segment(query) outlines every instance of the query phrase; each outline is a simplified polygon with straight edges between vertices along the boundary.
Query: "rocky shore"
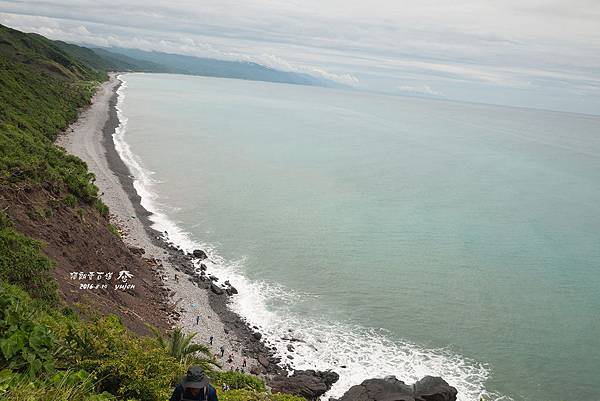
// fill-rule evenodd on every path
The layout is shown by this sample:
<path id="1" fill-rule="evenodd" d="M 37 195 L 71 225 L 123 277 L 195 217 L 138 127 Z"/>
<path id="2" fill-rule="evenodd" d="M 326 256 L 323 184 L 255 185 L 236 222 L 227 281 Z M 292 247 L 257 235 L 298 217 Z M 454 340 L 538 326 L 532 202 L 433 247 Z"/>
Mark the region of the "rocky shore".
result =
<path id="1" fill-rule="evenodd" d="M 238 291 L 229 284 L 219 284 L 214 272 L 205 273 L 206 267 L 199 262 L 208 256 L 200 249 L 187 253 L 170 243 L 166 234 L 158 232 L 151 227 L 150 213 L 141 205 L 141 199 L 134 187 L 134 180 L 129 170 L 120 157 L 113 141 L 113 134 L 119 125 L 116 107 L 118 90 L 120 83 L 116 75 L 112 74 L 109 81 L 102 84 L 93 98 L 92 105 L 81 113 L 80 118 L 57 139 L 57 144 L 86 162 L 90 171 L 94 173 L 103 200 L 111 210 L 110 220 L 118 229 L 124 241 L 132 253 L 149 261 L 169 296 L 162 307 L 153 313 L 166 315 L 173 327 L 180 327 L 186 332 L 196 332 L 196 341 L 209 346 L 215 357 L 225 370 L 238 370 L 263 376 L 268 384 L 274 383 L 276 388 L 297 389 L 296 393 L 315 399 L 326 392 L 337 378 L 334 373 L 327 375 L 312 371 L 300 372 L 288 378 L 288 372 L 279 366 L 279 361 L 261 340 L 262 335 L 248 325 L 236 314 L 227 307 L 228 299 Z"/>
<path id="2" fill-rule="evenodd" d="M 159 310 L 147 312 L 163 315 L 172 327 L 180 327 L 187 333 L 197 332 L 195 340 L 207 345 L 224 370 L 237 370 L 262 376 L 273 391 L 297 394 L 311 400 L 317 400 L 330 389 L 339 377 L 335 372 L 303 371 L 289 371 L 283 368 L 281 362 L 262 340 L 262 334 L 255 328 L 248 326 L 243 319 L 227 307 L 229 298 L 237 294 L 237 289 L 227 282 L 221 282 L 214 271 L 209 271 L 206 252 L 202 249 L 182 250 L 169 241 L 168 233 L 160 233 L 152 228 L 151 214 L 142 206 L 141 199 L 134 186 L 134 178 L 118 153 L 113 140 L 113 134 L 119 125 L 116 107 L 118 90 L 120 83 L 116 75 L 112 74 L 109 81 L 102 84 L 95 95 L 91 106 L 82 112 L 79 119 L 57 140 L 57 144 L 86 162 L 90 171 L 94 173 L 103 201 L 109 206 L 111 223 L 117 227 L 124 241 L 132 254 L 146 261 L 157 278 L 158 286 L 157 293 L 168 294 Z M 350 389 L 339 401 L 396 400 L 452 401 L 456 399 L 456 390 L 440 379 L 426 378 L 411 387 L 395 379 L 387 378 L 367 381 Z M 429 396 L 438 390 L 436 397 Z M 395 398 L 397 394 L 406 398 Z M 425 387 L 426 391 L 417 390 Z"/>

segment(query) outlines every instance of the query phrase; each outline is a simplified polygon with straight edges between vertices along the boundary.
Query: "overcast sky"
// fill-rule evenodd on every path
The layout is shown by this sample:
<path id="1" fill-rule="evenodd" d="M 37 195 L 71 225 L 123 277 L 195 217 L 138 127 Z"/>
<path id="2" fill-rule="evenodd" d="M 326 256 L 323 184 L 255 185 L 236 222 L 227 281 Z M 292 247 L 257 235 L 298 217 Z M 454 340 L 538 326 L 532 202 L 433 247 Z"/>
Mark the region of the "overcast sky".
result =
<path id="1" fill-rule="evenodd" d="M 361 0 L 249 0 L 241 2 L 225 0 L 174 1 L 138 0 L 123 2 L 108 0 L 61 1 L 57 0 L 0 1 L 0 23 L 21 30 L 40 33 L 50 38 L 95 45 L 129 47 L 227 59 L 250 60 L 281 69 L 311 73 L 352 85 L 360 89 L 470 101 L 600 114 L 600 0 Z"/>

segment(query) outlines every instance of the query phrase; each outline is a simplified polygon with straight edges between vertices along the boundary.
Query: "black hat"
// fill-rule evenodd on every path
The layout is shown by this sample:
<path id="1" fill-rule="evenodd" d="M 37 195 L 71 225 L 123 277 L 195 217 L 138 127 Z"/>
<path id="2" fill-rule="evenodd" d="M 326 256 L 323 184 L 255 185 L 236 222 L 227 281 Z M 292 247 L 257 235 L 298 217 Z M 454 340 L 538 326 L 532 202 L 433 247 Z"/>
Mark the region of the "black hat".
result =
<path id="1" fill-rule="evenodd" d="M 198 366 L 193 366 L 188 369 L 186 376 L 183 379 L 181 384 L 185 388 L 204 388 L 209 384 L 209 380 L 204 373 L 203 369 Z"/>

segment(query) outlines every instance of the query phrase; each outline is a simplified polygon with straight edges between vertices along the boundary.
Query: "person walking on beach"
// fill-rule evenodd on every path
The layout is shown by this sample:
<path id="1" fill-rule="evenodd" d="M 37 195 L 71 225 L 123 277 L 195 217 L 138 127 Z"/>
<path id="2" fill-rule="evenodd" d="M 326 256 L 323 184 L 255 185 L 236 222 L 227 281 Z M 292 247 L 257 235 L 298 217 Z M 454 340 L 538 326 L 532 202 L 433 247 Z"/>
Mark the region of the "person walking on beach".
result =
<path id="1" fill-rule="evenodd" d="M 213 339 L 215 338 L 211 335 L 209 339 L 209 344 L 212 345 L 213 345 Z"/>
<path id="2" fill-rule="evenodd" d="M 224 346 L 221 346 L 220 349 L 221 354 L 221 358 L 223 358 L 225 350 Z"/>
<path id="3" fill-rule="evenodd" d="M 247 361 L 244 357 L 242 364 L 242 367 L 246 367 L 247 365 Z"/>
<path id="4" fill-rule="evenodd" d="M 198 366 L 193 366 L 188 369 L 186 376 L 182 379 L 181 383 L 177 385 L 169 401 L 218 401 L 217 393 L 215 388 L 210 383 L 202 368 Z"/>
<path id="5" fill-rule="evenodd" d="M 200 316 L 198 314 L 196 317 L 196 325 L 198 325 L 200 320 Z"/>

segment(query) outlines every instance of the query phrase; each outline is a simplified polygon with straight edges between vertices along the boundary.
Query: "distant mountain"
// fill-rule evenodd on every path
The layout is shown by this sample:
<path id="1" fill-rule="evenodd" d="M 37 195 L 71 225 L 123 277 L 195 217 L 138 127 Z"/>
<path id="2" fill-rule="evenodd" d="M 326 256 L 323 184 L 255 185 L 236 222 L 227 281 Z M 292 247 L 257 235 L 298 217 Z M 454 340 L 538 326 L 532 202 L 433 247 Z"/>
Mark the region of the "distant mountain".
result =
<path id="1" fill-rule="evenodd" d="M 336 82 L 322 78 L 315 77 L 308 74 L 278 70 L 252 62 L 240 61 L 229 61 L 174 54 L 123 48 L 99 48 L 94 51 L 105 56 L 111 53 L 129 57 L 133 60 L 148 62 L 164 68 L 166 72 L 193 75 L 251 80 L 304 85 L 332 87 L 345 87 Z"/>
<path id="2" fill-rule="evenodd" d="M 90 48 L 60 41 L 50 40 L 38 34 L 22 32 L 0 25 L 0 57 L 32 65 L 52 75 L 66 79 L 103 80 L 107 71 L 132 71 L 162 73 L 173 73 L 282 83 L 339 88 L 347 87 L 331 80 L 302 73 L 278 70 L 254 62 L 221 60 L 158 52 L 151 52 L 134 49 L 116 48 Z"/>
<path id="3" fill-rule="evenodd" d="M 57 45 L 66 51 L 74 55 L 81 60 L 83 60 L 96 67 L 108 71 L 128 71 L 151 72 L 169 72 L 168 68 L 152 62 L 132 58 L 122 54 L 114 53 L 102 49 L 96 48 L 92 49 L 63 42 L 57 41 Z"/>

